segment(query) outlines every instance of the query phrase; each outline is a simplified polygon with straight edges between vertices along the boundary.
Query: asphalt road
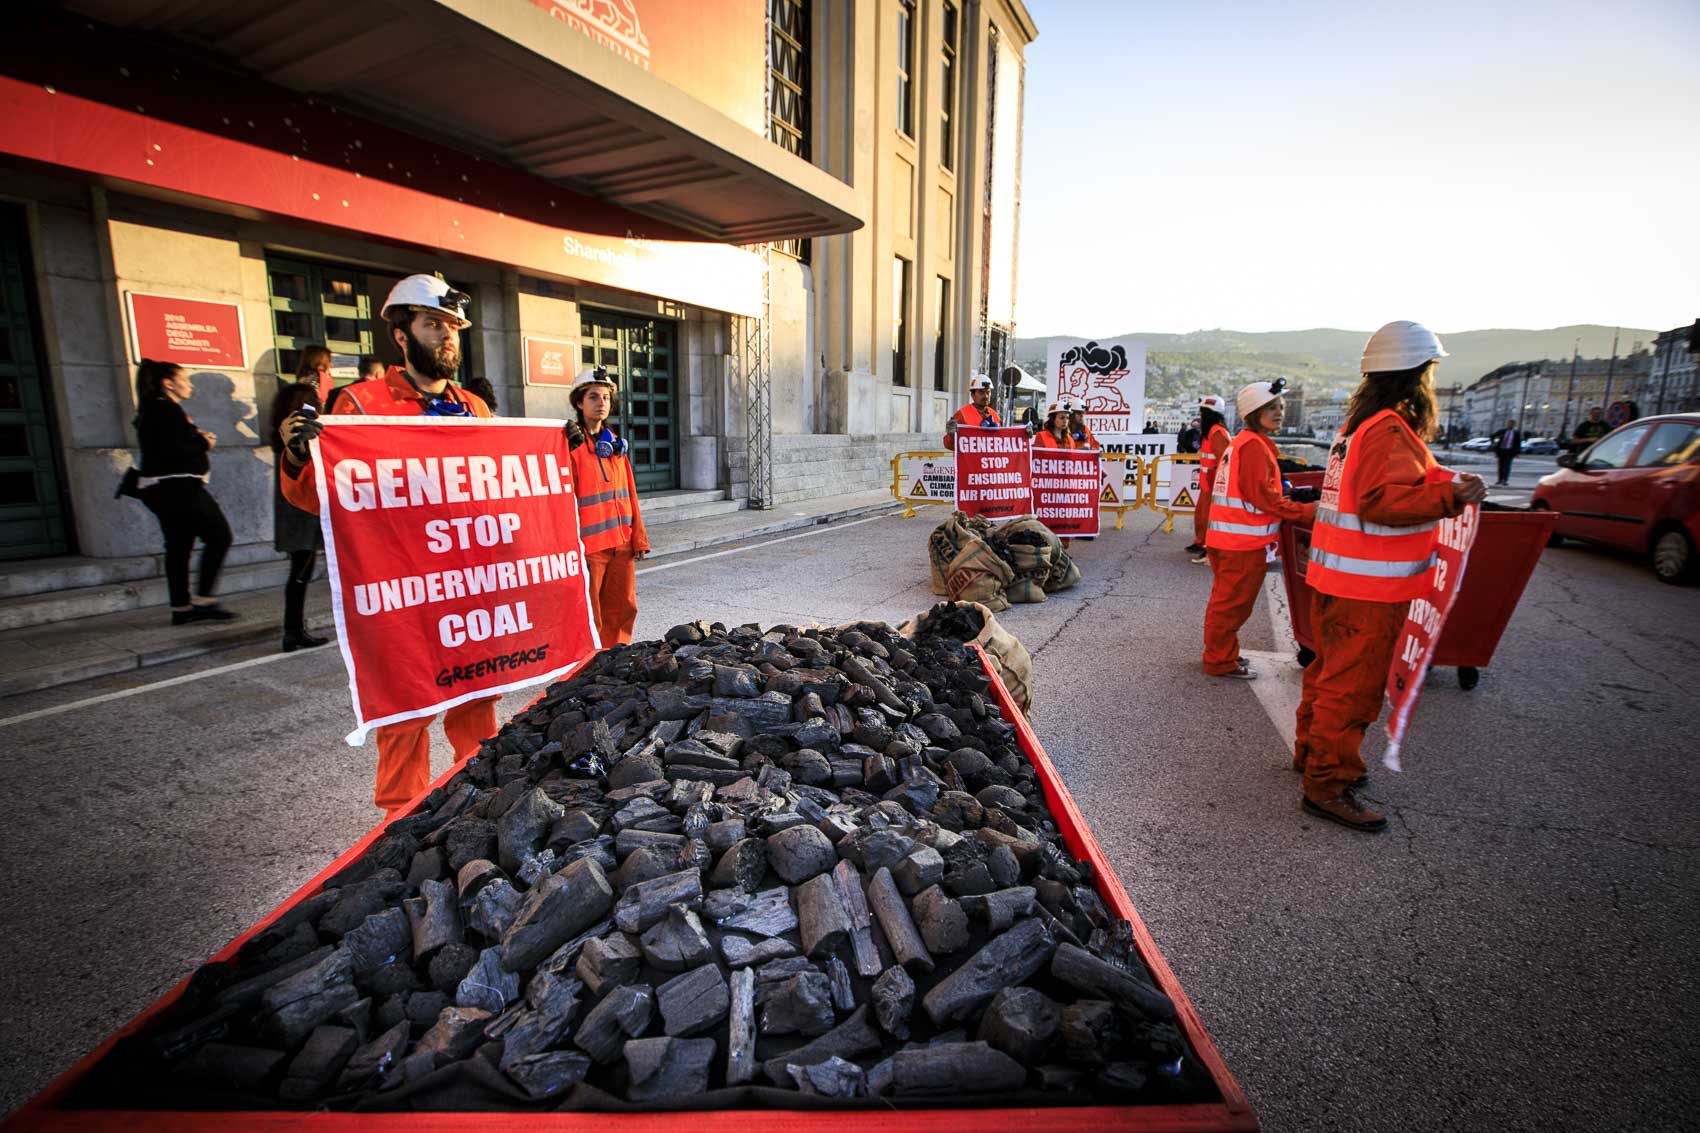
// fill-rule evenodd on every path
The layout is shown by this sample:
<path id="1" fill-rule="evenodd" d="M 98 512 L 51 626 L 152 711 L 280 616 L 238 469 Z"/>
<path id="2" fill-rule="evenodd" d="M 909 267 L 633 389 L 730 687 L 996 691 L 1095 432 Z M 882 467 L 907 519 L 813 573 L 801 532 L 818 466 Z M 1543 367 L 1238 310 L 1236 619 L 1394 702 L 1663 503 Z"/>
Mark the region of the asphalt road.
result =
<path id="1" fill-rule="evenodd" d="M 1700 591 L 1664 587 L 1639 560 L 1573 546 L 1546 551 L 1495 658 L 1471 693 L 1444 670 L 1432 677 L 1406 743 L 1404 775 L 1373 768 L 1370 796 L 1393 816 L 1389 833 L 1366 836 L 1303 818 L 1283 733 L 1299 670 L 1287 660 L 1280 601 L 1254 614 L 1243 641 L 1265 675 L 1251 684 L 1208 679 L 1197 671 L 1198 625 L 1210 577 L 1180 552 L 1185 539 L 1140 520 L 1076 551 L 1085 576 L 1079 588 L 1001 616 L 1036 655 L 1036 728 L 1166 956 L 1269 1130 L 1690 1129 L 1700 1104 L 1695 939 L 1700 936 L 1700 768 L 1694 760 L 1693 675 L 1700 664 Z M 371 826 L 374 751 L 344 746 L 349 703 L 338 657 L 321 649 L 229 672 L 232 654 L 140 674 L 145 682 L 191 677 L 167 688 L 12 724 L 4 719 L 124 688 L 116 679 L 0 701 L 0 758 L 14 802 L 0 838 L 13 881 L 0 927 L 0 1106 L 9 1111 L 292 892 Z M 766 623 L 906 618 L 931 603 L 923 543 L 937 512 L 916 519 L 880 517 L 699 559 L 665 560 L 640 577 L 640 637 L 693 617 Z"/>

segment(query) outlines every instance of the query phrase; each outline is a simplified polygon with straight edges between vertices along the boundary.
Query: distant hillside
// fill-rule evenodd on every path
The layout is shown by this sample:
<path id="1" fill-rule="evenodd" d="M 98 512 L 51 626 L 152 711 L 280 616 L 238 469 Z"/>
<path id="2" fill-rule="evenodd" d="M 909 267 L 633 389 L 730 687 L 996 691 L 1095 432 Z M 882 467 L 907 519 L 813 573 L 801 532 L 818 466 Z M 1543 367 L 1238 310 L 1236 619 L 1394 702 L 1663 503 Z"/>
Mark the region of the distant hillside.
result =
<path id="1" fill-rule="evenodd" d="M 1363 346 L 1371 332 L 1320 328 L 1279 332 L 1241 332 L 1223 329 L 1201 330 L 1184 334 L 1152 333 L 1111 334 L 1106 337 L 1143 339 L 1153 362 L 1172 370 L 1177 364 L 1189 370 L 1239 375 L 1246 370 L 1288 373 L 1328 388 L 1352 383 Z M 1656 330 L 1582 325 L 1538 330 L 1498 329 L 1439 333 L 1449 355 L 1439 371 L 1441 385 L 1466 385 L 1505 363 L 1568 358 L 1579 338 L 1583 357 L 1610 357 L 1614 334 L 1618 333 L 1620 354 L 1627 355 L 1638 341 L 1650 349 Z M 1014 355 L 1019 362 L 1044 362 L 1051 338 L 1015 339 Z"/>

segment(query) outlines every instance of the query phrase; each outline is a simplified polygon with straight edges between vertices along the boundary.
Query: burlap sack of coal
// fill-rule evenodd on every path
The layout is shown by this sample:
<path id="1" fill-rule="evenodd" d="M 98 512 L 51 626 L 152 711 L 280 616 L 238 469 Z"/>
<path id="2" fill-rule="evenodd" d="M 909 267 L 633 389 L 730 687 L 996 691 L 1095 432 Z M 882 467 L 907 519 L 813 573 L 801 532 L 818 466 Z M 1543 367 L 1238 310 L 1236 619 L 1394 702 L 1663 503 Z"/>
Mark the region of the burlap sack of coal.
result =
<path id="1" fill-rule="evenodd" d="M 1015 576 L 1013 571 L 987 542 L 976 537 L 965 543 L 946 569 L 946 593 L 950 600 L 983 603 L 991 612 L 1006 609 L 1009 603 L 1004 590 Z"/>
<path id="2" fill-rule="evenodd" d="M 903 624 L 898 632 L 908 638 L 929 634 L 980 646 L 1019 708 L 1025 713 L 1030 713 L 1033 685 L 1033 661 L 1026 647 L 996 619 L 992 610 L 980 603 L 970 602 L 939 603 Z"/>
<path id="3" fill-rule="evenodd" d="M 958 511 L 954 513 L 930 533 L 928 548 L 931 571 L 932 593 L 946 596 L 949 564 L 970 540 L 982 538 L 991 532 L 993 525 L 988 521 Z"/>
<path id="4" fill-rule="evenodd" d="M 1059 537 L 1034 516 L 1025 516 L 1003 523 L 991 538 L 1002 555 L 1011 562 L 1018 576 L 1033 576 L 1048 594 L 1076 585 L 1082 575 L 1065 549 Z M 1035 552 L 1043 561 L 1042 567 L 1034 562 Z"/>

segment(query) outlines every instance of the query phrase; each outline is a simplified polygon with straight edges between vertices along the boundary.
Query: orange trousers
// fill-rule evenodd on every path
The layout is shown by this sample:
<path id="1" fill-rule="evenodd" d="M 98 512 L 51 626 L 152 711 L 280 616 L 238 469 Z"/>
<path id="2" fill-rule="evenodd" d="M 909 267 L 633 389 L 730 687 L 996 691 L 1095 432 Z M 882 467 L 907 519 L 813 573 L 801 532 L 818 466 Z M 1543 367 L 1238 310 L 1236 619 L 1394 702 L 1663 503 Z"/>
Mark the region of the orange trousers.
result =
<path id="1" fill-rule="evenodd" d="M 589 587 L 593 612 L 602 647 L 631 642 L 637 611 L 637 601 L 635 585 L 635 557 L 629 548 L 614 548 L 588 554 L 586 558 L 589 574 Z"/>
<path id="2" fill-rule="evenodd" d="M 1208 516 L 1211 499 L 1210 490 L 1201 488 L 1201 494 L 1196 503 L 1193 520 L 1195 543 L 1202 546 L 1206 543 Z"/>
<path id="3" fill-rule="evenodd" d="M 374 802 L 389 815 L 423 792 L 431 781 L 429 728 L 435 717 L 424 717 L 382 726 L 375 730 L 378 758 Z M 444 731 L 457 760 L 476 752 L 482 740 L 496 734 L 495 705 L 499 698 L 491 697 L 461 704 L 447 710 L 443 717 Z"/>
<path id="4" fill-rule="evenodd" d="M 1332 799 L 1367 770 L 1359 750 L 1366 731 L 1380 716 L 1389 668 L 1407 613 L 1409 601 L 1381 602 L 1339 597 L 1312 591 L 1311 621 L 1316 657 L 1304 672 L 1301 702 L 1296 714 L 1295 761 L 1304 771 L 1304 795 L 1317 803 Z"/>
<path id="5" fill-rule="evenodd" d="M 1251 614 L 1261 592 L 1266 570 L 1265 550 L 1245 551 L 1227 551 L 1210 548 L 1207 552 L 1213 575 L 1213 585 L 1204 623 L 1203 669 L 1206 674 L 1217 675 L 1233 672 L 1238 666 L 1239 646 L 1237 634 Z"/>

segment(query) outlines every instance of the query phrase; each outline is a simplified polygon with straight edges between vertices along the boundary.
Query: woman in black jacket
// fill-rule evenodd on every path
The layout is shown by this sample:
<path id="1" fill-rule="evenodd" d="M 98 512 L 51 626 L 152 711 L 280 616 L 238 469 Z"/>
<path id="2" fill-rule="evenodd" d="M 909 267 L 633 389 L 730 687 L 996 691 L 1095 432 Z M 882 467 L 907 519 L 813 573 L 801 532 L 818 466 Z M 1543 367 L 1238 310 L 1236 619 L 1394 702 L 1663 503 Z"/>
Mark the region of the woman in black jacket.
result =
<path id="1" fill-rule="evenodd" d="M 317 552 L 322 542 L 318 517 L 294 506 L 283 497 L 278 477 L 273 475 L 274 519 L 274 548 L 290 555 L 290 570 L 285 584 L 282 652 L 325 645 L 329 639 L 311 634 L 305 628 L 305 594 L 314 574 Z M 328 384 L 331 354 L 325 346 L 313 345 L 302 350 L 294 382 L 281 386 L 272 403 L 270 443 L 274 454 L 281 454 L 284 446 L 276 427 L 307 404 L 323 412 L 322 391 Z"/>
<path id="2" fill-rule="evenodd" d="M 138 413 L 134 420 L 141 451 L 139 496 L 159 521 L 165 543 L 165 569 L 172 610 L 172 624 L 229 620 L 237 616 L 221 608 L 212 594 L 232 536 L 229 525 L 207 487 L 210 471 L 208 454 L 216 442 L 212 434 L 196 427 L 178 403 L 192 395 L 190 375 L 175 363 L 143 360 L 138 367 L 136 378 Z M 203 543 L 195 595 L 190 595 L 189 560 L 195 539 Z"/>

